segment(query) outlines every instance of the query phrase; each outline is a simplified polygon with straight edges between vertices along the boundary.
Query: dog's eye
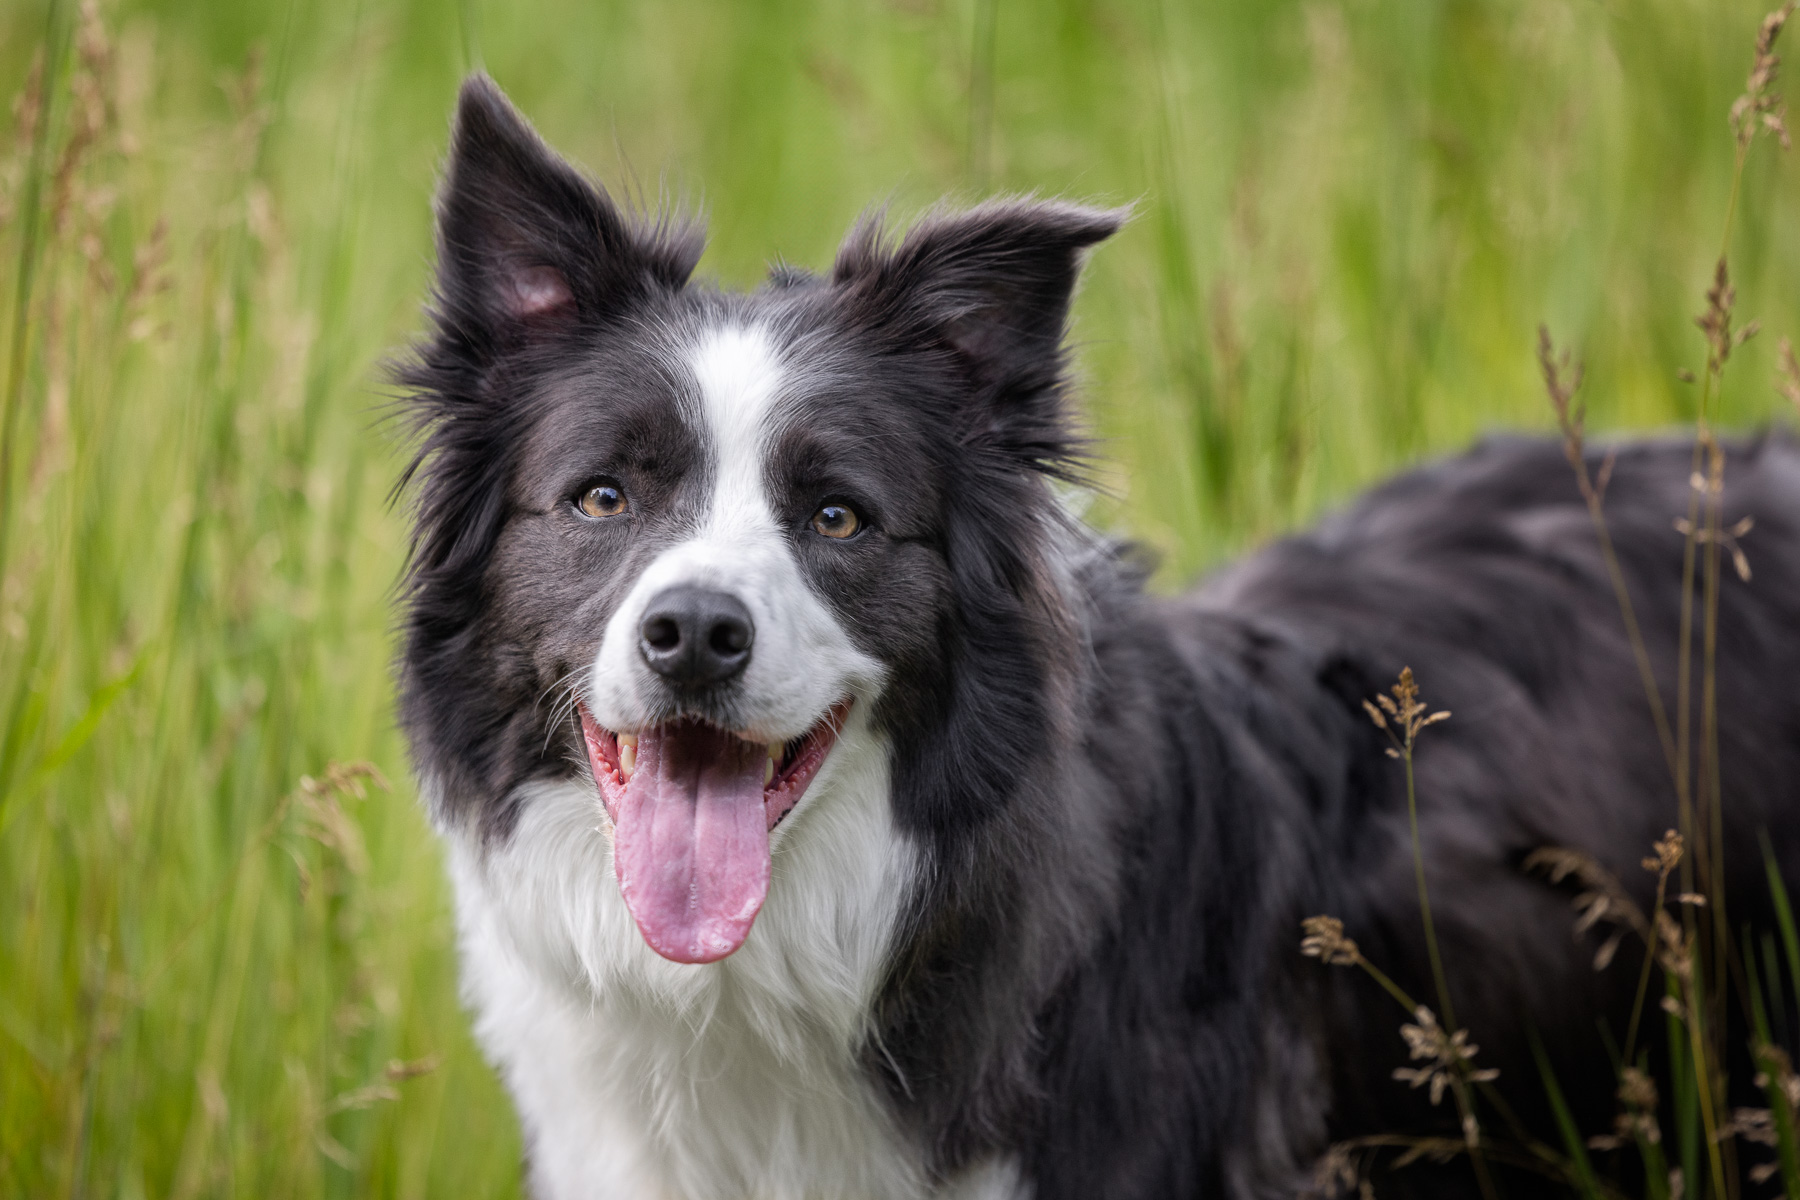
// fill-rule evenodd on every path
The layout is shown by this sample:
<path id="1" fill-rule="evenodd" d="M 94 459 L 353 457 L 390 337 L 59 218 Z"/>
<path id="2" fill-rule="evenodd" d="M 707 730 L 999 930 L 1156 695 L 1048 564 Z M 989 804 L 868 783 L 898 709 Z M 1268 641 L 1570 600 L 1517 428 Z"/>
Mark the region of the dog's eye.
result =
<path id="1" fill-rule="evenodd" d="M 625 512 L 629 506 L 626 497 L 618 486 L 608 483 L 602 483 L 589 488 L 579 499 L 578 506 L 582 513 L 590 517 L 597 518 L 616 516 Z"/>
<path id="2" fill-rule="evenodd" d="M 862 521 L 852 509 L 843 504 L 829 503 L 820 507 L 811 518 L 811 527 L 817 533 L 828 538 L 841 539 L 851 537 L 861 529 Z"/>

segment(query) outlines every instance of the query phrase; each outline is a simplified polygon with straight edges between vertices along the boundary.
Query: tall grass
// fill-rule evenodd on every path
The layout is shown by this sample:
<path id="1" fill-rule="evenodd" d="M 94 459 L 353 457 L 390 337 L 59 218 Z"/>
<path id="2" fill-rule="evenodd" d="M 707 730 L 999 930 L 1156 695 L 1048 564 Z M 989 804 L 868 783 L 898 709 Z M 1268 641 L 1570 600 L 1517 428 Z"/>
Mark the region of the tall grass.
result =
<path id="1" fill-rule="evenodd" d="M 1577 933 L 1608 922 L 1593 968 L 1604 971 L 1627 934 L 1642 940 L 1644 957 L 1622 1048 L 1603 1024 L 1599 1035 L 1615 1061 L 1619 1107 L 1612 1132 L 1583 1138 L 1536 1029 L 1526 1030 L 1565 1155 L 1516 1128 L 1517 1146 L 1482 1137 L 1469 1089 L 1498 1075 L 1473 1069 L 1475 1050 L 1454 1017 L 1438 952 L 1416 815 L 1413 764 L 1416 733 L 1449 713 L 1428 713 L 1409 668 L 1391 692 L 1363 705 L 1404 763 L 1420 914 L 1443 1020 L 1403 995 L 1329 915 L 1303 921 L 1302 954 L 1363 969 L 1414 1014 L 1416 1023 L 1401 1026 L 1412 1058 L 1428 1065 L 1395 1070 L 1395 1078 L 1429 1085 L 1434 1106 L 1447 1088 L 1457 1097 L 1466 1154 L 1484 1197 L 1497 1195 L 1485 1162 L 1499 1150 L 1589 1200 L 1620 1192 L 1596 1173 L 1587 1149 L 1638 1149 L 1642 1194 L 1657 1200 L 1688 1193 L 1725 1200 L 1779 1176 L 1786 1196 L 1800 1195 L 1800 1082 L 1769 1018 L 1787 1019 L 1773 931 L 1761 930 L 1768 994 L 1757 966 L 1757 932 L 1747 925 L 1734 943 L 1727 914 L 1717 681 L 1721 572 L 1727 554 L 1744 583 L 1752 576 L 1738 540 L 1754 526 L 1749 516 L 1728 528 L 1721 523 L 1725 460 L 1712 404 L 1721 393 L 1727 362 L 1761 329 L 1758 320 L 1739 323 L 1729 266 L 1734 221 L 1751 147 L 1762 137 L 1790 147 L 1774 47 L 1800 0 L 1787 0 L 1760 21 L 1745 90 L 1730 106 L 1729 126 L 1735 148 L 1719 256 L 1696 323 L 1705 341 L 1704 371 L 1682 375 L 1697 384 L 1687 514 L 1673 523 L 1684 536 L 1674 728 L 1610 537 L 1604 498 L 1614 462 L 1610 452 L 1594 471 L 1585 447 L 1585 402 L 1576 401 L 1584 369 L 1540 327 L 1536 359 L 1617 603 L 1670 776 L 1681 830 L 1669 829 L 1641 864 L 1657 876 L 1653 905 L 1646 913 L 1623 884 L 1584 850 L 1539 846 L 1522 865 L 1579 881 Z M 1396 1168 L 1430 1149 L 1443 1159 L 1452 1152 L 1445 1139 L 1399 1135 L 1352 1139 L 1333 1146 L 1318 1165 L 1317 1190 L 1335 1194 L 1356 1185 L 1365 1195 L 1368 1152 L 1403 1145 Z M 1671 1169 L 1664 1153 L 1658 1088 L 1637 1042 L 1653 967 L 1662 971 L 1671 1102 L 1680 1166 Z M 1742 1012 L 1749 1059 L 1769 1107 L 1728 1109 L 1733 1000 Z M 1800 985 L 1800 951 L 1787 890 L 1766 833 L 1762 834 L 1767 882 L 1790 972 Z M 1800 368 L 1788 339 L 1781 340 L 1775 390 L 1800 407 Z M 1759 1144 L 1775 1151 L 1740 1175 L 1740 1149 Z M 1682 892 L 1669 894 L 1670 878 L 1679 869 Z"/>
<path id="2" fill-rule="evenodd" d="M 745 285 L 773 258 L 822 265 L 844 226 L 872 200 L 905 214 L 941 196 L 1026 189 L 1139 203 L 1140 219 L 1095 258 L 1076 323 L 1110 493 L 1096 513 L 1165 553 L 1164 585 L 1301 520 L 1394 465 L 1496 426 L 1549 427 L 1532 375 L 1531 336 L 1541 318 L 1584 347 L 1593 422 L 1648 427 L 1686 418 L 1687 297 L 1709 277 L 1733 159 L 1720 129 L 1762 0 L 1285 2 L 672 0 L 657 5 L 374 1 L 271 5 L 23 0 L 0 8 L 0 94 L 19 99 L 0 138 L 0 967 L 0 1195 L 480 1195 L 516 1193 L 518 1137 L 502 1093 L 469 1044 L 455 994 L 447 899 L 389 714 L 389 599 L 404 547 L 403 520 L 384 503 L 398 450 L 379 414 L 379 357 L 413 331 L 430 250 L 428 204 L 456 79 L 484 63 L 558 145 L 622 188 L 706 204 L 714 237 L 703 271 Z M 1740 307 L 1775 328 L 1800 328 L 1800 180 L 1769 155 L 1746 166 L 1731 240 Z M 1762 417 L 1774 346 L 1750 342 L 1708 410 L 1723 425 Z"/>

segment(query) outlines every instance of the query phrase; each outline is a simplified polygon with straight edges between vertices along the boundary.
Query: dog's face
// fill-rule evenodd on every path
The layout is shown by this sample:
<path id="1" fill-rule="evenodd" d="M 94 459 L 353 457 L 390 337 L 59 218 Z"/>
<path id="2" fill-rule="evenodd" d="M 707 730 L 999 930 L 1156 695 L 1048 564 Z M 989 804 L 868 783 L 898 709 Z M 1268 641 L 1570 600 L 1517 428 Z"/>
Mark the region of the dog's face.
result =
<path id="1" fill-rule="evenodd" d="M 712 962 L 741 945 L 769 887 L 772 848 L 851 715 L 918 763 L 922 806 L 952 804 L 923 760 L 960 751 L 1010 692 L 1035 687 L 1030 646 L 985 645 L 996 609 L 1023 605 L 1049 501 L 1042 476 L 1068 462 L 1060 341 L 1080 250 L 1114 230 L 1119 215 L 1063 205 L 1002 204 L 929 220 L 891 249 L 871 224 L 851 235 L 829 279 L 783 271 L 757 293 L 729 296 L 687 284 L 700 244 L 692 228 L 635 224 L 544 146 L 489 83 L 465 86 L 440 213 L 436 335 L 406 372 L 424 431 L 403 691 L 404 717 L 442 820 L 504 838 L 527 780 L 591 772 L 612 838 L 619 885 L 648 944 L 676 962 Z"/>

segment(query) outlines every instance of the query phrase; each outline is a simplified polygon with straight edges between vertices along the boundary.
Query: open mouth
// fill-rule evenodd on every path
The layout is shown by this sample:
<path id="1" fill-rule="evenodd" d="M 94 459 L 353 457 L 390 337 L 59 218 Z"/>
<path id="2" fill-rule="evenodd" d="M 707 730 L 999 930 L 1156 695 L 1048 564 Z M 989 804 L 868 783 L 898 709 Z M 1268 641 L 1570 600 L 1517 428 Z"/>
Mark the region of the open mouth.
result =
<path id="1" fill-rule="evenodd" d="M 851 702 L 845 698 L 800 738 L 784 743 L 760 743 L 692 718 L 672 721 L 631 734 L 611 732 L 596 723 L 584 704 L 578 707 L 588 758 L 602 801 L 614 827 L 614 865 L 624 899 L 647 943 L 663 957 L 682 963 L 712 963 L 741 947 L 765 898 L 770 874 L 769 832 L 793 810 L 834 745 Z"/>

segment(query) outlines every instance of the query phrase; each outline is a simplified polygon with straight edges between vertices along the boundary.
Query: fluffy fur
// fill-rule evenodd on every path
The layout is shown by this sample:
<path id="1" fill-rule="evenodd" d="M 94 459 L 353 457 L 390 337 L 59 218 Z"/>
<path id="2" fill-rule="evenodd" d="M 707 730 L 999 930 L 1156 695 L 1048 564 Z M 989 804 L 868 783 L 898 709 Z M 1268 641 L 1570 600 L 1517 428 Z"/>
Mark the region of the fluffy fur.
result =
<path id="1" fill-rule="evenodd" d="M 468 998 L 479 1035 L 516 1099 L 541 1197 L 1183 1197 L 1291 1195 L 1331 1139 L 1444 1125 L 1446 1114 L 1389 1077 L 1401 1054 L 1392 1002 L 1363 977 L 1299 957 L 1300 918 L 1328 911 L 1407 989 L 1427 996 L 1401 776 L 1361 706 L 1410 663 L 1433 704 L 1456 713 L 1420 745 L 1418 780 L 1427 865 L 1457 1011 L 1527 1121 L 1543 1121 L 1524 1028 L 1541 1030 L 1586 1125 L 1605 1125 L 1611 1105 L 1593 1022 L 1623 1017 L 1632 963 L 1597 974 L 1570 931 L 1568 896 L 1520 869 L 1546 843 L 1587 850 L 1649 899 L 1638 858 L 1676 816 L 1666 773 L 1588 519 L 1558 446 L 1504 439 L 1391 482 L 1347 511 L 1171 600 L 1145 595 L 1135 556 L 1068 519 L 1049 486 L 1076 464 L 1062 339 L 1081 254 L 1120 225 L 1121 213 L 1019 200 L 930 215 L 896 241 L 871 222 L 853 232 L 826 277 L 784 269 L 753 294 L 724 294 L 688 281 L 701 245 L 692 225 L 633 219 L 544 146 L 490 84 L 465 86 L 440 206 L 434 331 L 404 371 L 420 431 L 400 711 L 452 866 Z M 700 719 L 764 742 L 799 739 L 843 697 L 852 702 L 843 732 L 799 806 L 771 832 L 772 883 L 747 943 L 718 963 L 675 964 L 645 945 L 615 881 L 612 826 L 584 754 L 578 703 L 607 731 Z M 1783 441 L 1731 445 L 1724 517 L 1755 516 L 1753 584 L 1724 578 L 1718 665 L 1731 914 L 1753 921 L 1763 912 L 1757 831 L 1767 829 L 1786 876 L 1800 879 L 1800 453 Z M 1688 450 L 1671 443 L 1619 446 L 1607 511 L 1659 678 L 1672 691 Z M 727 591 L 753 616 L 757 642 L 742 674 L 702 689 L 677 689 L 648 667 L 637 643 L 647 604 L 677 585 Z M 819 536 L 808 519 L 827 503 L 853 508 L 863 527 L 847 540 Z M 630 501 L 618 516 L 585 516 L 578 501 L 598 481 Z M 1467 1188 L 1455 1167 L 1394 1176 L 1394 1187 Z"/>

